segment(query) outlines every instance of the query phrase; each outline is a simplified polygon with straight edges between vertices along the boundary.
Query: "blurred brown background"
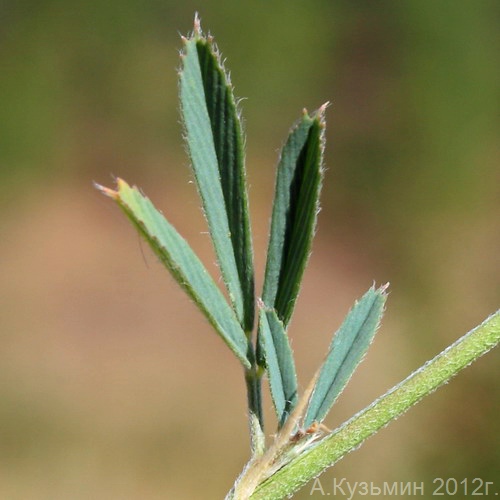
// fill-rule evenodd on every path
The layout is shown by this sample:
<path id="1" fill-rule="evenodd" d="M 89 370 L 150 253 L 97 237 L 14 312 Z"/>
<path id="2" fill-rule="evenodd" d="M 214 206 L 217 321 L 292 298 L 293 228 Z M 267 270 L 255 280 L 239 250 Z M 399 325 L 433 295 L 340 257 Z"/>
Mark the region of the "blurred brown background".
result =
<path id="1" fill-rule="evenodd" d="M 0 499 L 163 499 L 222 498 L 248 456 L 244 382 L 239 365 L 116 208 L 93 189 L 92 180 L 111 186 L 113 174 L 141 186 L 215 271 L 214 258 L 182 143 L 177 100 L 179 33 L 188 33 L 196 10 L 221 47 L 242 105 L 247 131 L 247 160 L 258 282 L 261 287 L 277 152 L 304 105 L 311 110 L 329 100 L 326 172 L 318 234 L 291 330 L 301 386 L 305 387 L 351 303 L 373 283 L 391 282 L 387 313 L 375 344 L 326 423 L 334 428 L 497 309 L 499 296 L 498 223 L 500 73 L 498 69 L 500 4 L 494 0 L 430 1 L 216 1 L 124 0 L 22 1 L 4 0 L 0 5 L 0 201 L 2 210 L 0 248 Z M 500 484 L 498 352 L 494 351 L 329 471 L 322 479 L 326 491 L 335 477 L 356 481 L 424 481 L 430 499 L 433 477 L 480 478 Z M 266 399 L 269 435 L 275 432 L 270 400 Z M 296 498 L 309 498 L 309 487 Z"/>

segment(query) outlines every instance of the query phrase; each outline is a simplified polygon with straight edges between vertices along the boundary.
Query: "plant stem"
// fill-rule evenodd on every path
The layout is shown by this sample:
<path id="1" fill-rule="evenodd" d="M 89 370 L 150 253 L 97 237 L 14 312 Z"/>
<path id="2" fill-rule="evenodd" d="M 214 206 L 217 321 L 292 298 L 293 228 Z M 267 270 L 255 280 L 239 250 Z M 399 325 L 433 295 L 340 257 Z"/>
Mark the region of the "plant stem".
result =
<path id="1" fill-rule="evenodd" d="M 248 345 L 247 355 L 252 367 L 245 370 L 245 379 L 247 390 L 247 399 L 249 415 L 249 423 L 252 457 L 263 452 L 265 445 L 265 439 L 263 431 L 264 425 L 262 407 L 262 399 L 261 384 L 263 372 L 261 367 L 257 364 L 254 350 L 251 338 L 251 333 L 247 333 Z"/>
<path id="2" fill-rule="evenodd" d="M 245 378 L 247 389 L 247 396 L 249 416 L 249 421 L 251 444 L 252 455 L 258 454 L 262 453 L 265 444 L 263 441 L 263 419 L 262 406 L 261 383 L 261 376 L 257 373 L 256 366 L 251 369 L 245 371 Z"/>
<path id="3" fill-rule="evenodd" d="M 390 422 L 401 415 L 424 397 L 448 381 L 461 370 L 494 347 L 500 342 L 500 311 L 497 311 L 480 325 L 465 335 L 374 402 L 342 425 L 321 441 L 283 467 L 261 484 L 251 496 L 253 500 L 262 499 L 270 500 L 288 497 L 327 468 L 333 465 L 351 451 L 359 447 L 364 441 Z"/>

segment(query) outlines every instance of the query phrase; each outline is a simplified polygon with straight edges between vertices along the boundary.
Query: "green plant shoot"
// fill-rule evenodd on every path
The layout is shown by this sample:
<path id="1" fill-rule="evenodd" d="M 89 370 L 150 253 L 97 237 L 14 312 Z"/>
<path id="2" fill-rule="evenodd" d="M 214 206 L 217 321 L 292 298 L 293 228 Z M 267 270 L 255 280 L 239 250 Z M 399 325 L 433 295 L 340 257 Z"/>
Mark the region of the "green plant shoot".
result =
<path id="1" fill-rule="evenodd" d="M 224 284 L 229 295 L 227 300 L 189 244 L 142 193 L 119 178 L 115 189 L 96 185 L 101 192 L 116 202 L 180 286 L 185 290 L 242 366 L 246 383 L 251 444 L 251 458 L 227 495 L 227 499 L 280 499 L 291 495 L 366 439 L 498 343 L 500 339 L 500 316 L 498 312 L 374 403 L 332 432 L 326 431 L 322 423 L 366 353 L 379 327 L 385 305 L 387 285 L 376 289 L 373 285 L 351 309 L 333 339 L 325 359 L 303 394 L 299 396 L 295 363 L 288 335 L 288 329 L 310 253 L 316 227 L 323 173 L 326 104 L 311 114 L 305 110 L 290 132 L 281 151 L 278 163 L 262 299 L 256 299 L 254 287 L 254 268 L 245 165 L 244 138 L 239 111 L 228 74 L 212 37 L 204 34 L 196 15 L 193 32 L 183 42 L 180 74 L 180 105 L 191 164 Z M 262 407 L 261 381 L 265 374 L 268 380 L 276 417 L 276 433 L 270 443 L 266 443 Z"/>

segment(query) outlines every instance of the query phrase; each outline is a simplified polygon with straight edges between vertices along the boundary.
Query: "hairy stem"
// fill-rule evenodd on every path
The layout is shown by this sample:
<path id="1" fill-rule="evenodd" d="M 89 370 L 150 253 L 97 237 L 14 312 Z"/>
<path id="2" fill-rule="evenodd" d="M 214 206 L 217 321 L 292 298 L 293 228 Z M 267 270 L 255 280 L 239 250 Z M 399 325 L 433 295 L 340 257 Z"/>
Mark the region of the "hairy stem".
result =
<path id="1" fill-rule="evenodd" d="M 416 403 L 448 381 L 461 370 L 500 343 L 500 310 L 479 325 L 461 338 L 370 405 L 342 425 L 328 436 L 282 468 L 257 487 L 251 498 L 271 500 L 284 498 L 292 494 L 327 468 L 333 465 L 351 451 L 355 449 L 380 429 L 401 415 Z"/>

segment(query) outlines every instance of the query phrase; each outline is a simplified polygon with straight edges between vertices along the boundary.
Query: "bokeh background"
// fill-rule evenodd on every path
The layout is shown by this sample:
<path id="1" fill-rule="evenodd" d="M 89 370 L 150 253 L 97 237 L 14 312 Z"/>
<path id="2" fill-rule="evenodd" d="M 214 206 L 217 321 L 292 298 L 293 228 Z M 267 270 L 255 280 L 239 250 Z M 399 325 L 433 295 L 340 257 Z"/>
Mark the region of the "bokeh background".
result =
<path id="1" fill-rule="evenodd" d="M 203 27 L 214 34 L 230 68 L 237 95 L 241 97 L 247 135 L 247 159 L 258 284 L 261 288 L 276 160 L 288 130 L 305 106 L 311 111 L 328 100 L 327 165 L 318 233 L 291 329 L 301 386 L 306 386 L 349 306 L 373 283 L 392 283 L 385 320 L 372 349 L 326 423 L 334 428 L 497 309 L 499 296 L 499 189 L 500 75 L 498 66 L 500 5 L 497 1 L 266 1 L 76 0 L 0 1 L 0 279 L 0 499 L 104 499 L 108 500 L 222 498 L 249 455 L 244 384 L 239 365 L 116 208 L 93 188 L 92 180 L 111 186 L 116 175 L 140 186 L 167 215 L 216 275 L 215 261 L 181 139 L 177 98 L 179 35 L 190 31 L 194 12 L 199 10 Z M 484 479 L 500 487 L 500 390 L 498 386 L 499 352 L 493 351 L 323 476 L 322 485 L 328 492 L 334 477 L 357 481 L 425 483 L 425 498 L 431 498 L 433 478 Z M 275 431 L 270 402 L 266 399 L 269 435 Z M 310 498 L 308 486 L 296 498 Z"/>

